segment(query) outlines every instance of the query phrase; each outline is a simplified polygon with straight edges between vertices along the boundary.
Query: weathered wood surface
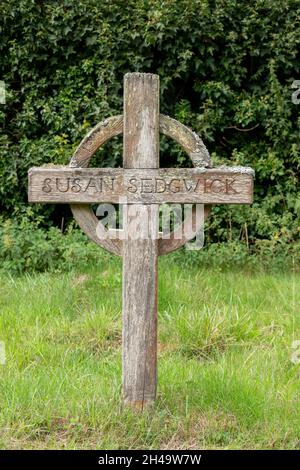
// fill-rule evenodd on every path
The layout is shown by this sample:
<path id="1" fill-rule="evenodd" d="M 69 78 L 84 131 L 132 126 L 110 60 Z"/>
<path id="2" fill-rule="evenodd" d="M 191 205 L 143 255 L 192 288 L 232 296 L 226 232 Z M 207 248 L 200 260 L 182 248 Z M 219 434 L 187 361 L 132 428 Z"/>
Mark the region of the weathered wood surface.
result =
<path id="1" fill-rule="evenodd" d="M 73 214 L 80 227 L 94 241 L 113 253 L 123 256 L 123 395 L 125 403 L 139 409 L 154 401 L 156 393 L 157 331 L 157 256 L 177 249 L 192 238 L 201 227 L 210 210 L 210 204 L 251 204 L 252 200 L 254 171 L 249 168 L 237 167 L 224 167 L 212 168 L 209 154 L 201 138 L 187 127 L 172 118 L 159 114 L 159 76 L 135 73 L 125 76 L 124 89 L 124 114 L 106 119 L 91 130 L 78 146 L 68 167 L 50 167 L 34 168 L 29 171 L 29 202 L 70 203 Z M 166 203 L 204 203 L 205 207 L 200 220 L 195 217 L 195 206 L 181 225 L 175 229 L 168 239 L 159 236 L 158 217 L 159 204 Z M 91 208 L 91 203 L 98 202 L 129 203 L 123 218 L 123 230 L 110 230 L 111 237 L 118 232 L 122 239 L 102 238 L 106 233 L 101 223 L 101 237 L 97 231 L 100 223 Z M 179 143 L 189 155 L 196 169 L 159 169 L 159 131 Z M 124 133 L 123 156 L 124 169 L 88 169 L 90 161 L 97 149 L 112 137 Z"/>
<path id="2" fill-rule="evenodd" d="M 211 167 L 212 165 L 209 153 L 200 136 L 178 121 L 166 115 L 160 114 L 159 119 L 160 132 L 174 140 L 184 149 L 189 156 L 195 167 Z M 119 115 L 108 118 L 97 124 L 83 139 L 75 151 L 70 162 L 69 166 L 73 168 L 88 167 L 93 154 L 112 137 L 117 136 L 123 133 L 123 116 Z M 73 203 L 71 208 L 74 218 L 80 227 L 87 236 L 100 246 L 117 255 L 122 255 L 123 245 L 121 239 L 110 239 L 109 234 L 104 238 L 100 238 L 96 233 L 99 222 L 90 205 Z M 182 223 L 181 232 L 185 234 L 181 240 L 173 236 L 169 239 L 158 239 L 158 249 L 159 255 L 163 255 L 175 250 L 184 244 L 189 240 L 186 235 L 185 227 L 192 224 L 198 233 L 203 223 L 197 219 L 195 227 L 194 220 L 190 218 Z M 209 206 L 205 206 L 205 217 L 209 214 Z"/>
<path id="3" fill-rule="evenodd" d="M 211 167 L 212 165 L 209 153 L 201 138 L 192 130 L 178 121 L 166 115 L 160 114 L 159 119 L 159 128 L 161 133 L 174 140 L 184 149 L 189 156 L 196 167 Z M 111 138 L 122 134 L 123 130 L 123 115 L 118 115 L 106 119 L 95 126 L 83 139 L 75 151 L 70 162 L 70 167 L 88 167 L 90 160 L 96 151 Z"/>
<path id="4" fill-rule="evenodd" d="M 159 114 L 159 77 L 154 75 L 137 73 L 125 75 L 124 88 L 124 115 L 109 118 L 95 126 L 81 142 L 75 152 L 68 167 L 50 167 L 34 168 L 29 171 L 29 202 L 70 203 L 74 217 L 84 232 L 99 245 L 124 258 L 123 269 L 123 396 L 125 403 L 140 409 L 153 402 L 156 394 L 157 330 L 157 256 L 177 249 L 192 238 L 201 228 L 212 204 L 252 204 L 254 170 L 241 167 L 224 167 L 212 168 L 209 154 L 201 138 L 187 127 L 172 118 Z M 206 204 L 201 219 L 195 217 L 195 205 L 185 221 L 171 233 L 170 238 L 159 237 L 158 216 L 159 204 L 166 203 Z M 90 160 L 99 147 L 111 138 L 124 133 L 123 156 L 124 169 L 88 169 Z M 196 169 L 159 169 L 159 131 L 180 144 L 188 154 Z M 111 230 L 108 239 L 103 226 L 92 211 L 91 204 L 96 202 L 128 203 L 123 214 L 123 230 Z M 112 239 L 117 232 L 122 238 Z"/>
<path id="5" fill-rule="evenodd" d="M 154 401 L 156 394 L 157 372 L 157 292 L 158 248 L 157 238 L 158 228 L 158 205 L 148 205 L 137 204 L 126 206 L 127 210 L 123 217 L 123 229 L 125 233 L 125 238 L 123 242 L 123 346 L 123 397 L 125 404 L 141 409 Z M 125 169 L 140 168 L 158 168 L 159 164 L 159 77 L 155 75 L 134 73 L 125 75 L 124 86 L 124 116 L 123 149 L 123 165 Z M 144 232 L 145 228 L 150 231 L 146 239 Z"/>
<path id="6" fill-rule="evenodd" d="M 29 202 L 71 203 L 120 202 L 151 204 L 161 204 L 167 202 L 181 203 L 230 204 L 251 204 L 253 199 L 253 170 L 243 167 L 233 167 L 213 169 L 196 168 L 188 169 L 177 168 L 155 169 L 153 167 L 148 169 L 119 169 L 103 168 L 99 169 L 89 168 L 82 169 L 65 167 L 51 168 L 32 168 L 29 173 Z M 140 158 L 144 167 L 146 153 L 142 145 L 147 146 L 151 139 L 148 135 L 140 146 L 140 151 L 134 152 L 132 148 L 132 143 L 128 153 L 137 160 Z"/>

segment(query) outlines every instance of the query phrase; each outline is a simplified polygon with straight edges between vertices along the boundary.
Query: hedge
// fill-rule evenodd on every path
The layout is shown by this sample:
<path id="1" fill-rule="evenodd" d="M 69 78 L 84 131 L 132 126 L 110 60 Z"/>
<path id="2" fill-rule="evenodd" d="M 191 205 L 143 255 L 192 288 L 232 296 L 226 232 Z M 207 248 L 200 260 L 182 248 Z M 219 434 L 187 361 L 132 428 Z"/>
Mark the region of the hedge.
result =
<path id="1" fill-rule="evenodd" d="M 0 79 L 6 83 L 6 104 L 0 104 L 0 188 L 2 217 L 18 220 L 26 214 L 33 219 L 39 218 L 45 228 L 61 225 L 62 216 L 68 222 L 67 208 L 37 205 L 27 210 L 27 171 L 29 167 L 49 162 L 66 164 L 75 148 L 89 129 L 104 118 L 122 112 L 122 76 L 129 71 L 153 72 L 161 76 L 161 111 L 174 117 L 195 130 L 206 143 L 215 164 L 250 165 L 256 170 L 254 203 L 252 207 L 218 206 L 214 208 L 207 233 L 208 242 L 232 242 L 246 239 L 250 247 L 263 241 L 272 244 L 296 242 L 299 238 L 300 199 L 298 181 L 299 177 L 300 107 L 292 103 L 292 83 L 299 78 L 300 6 L 299 0 L 238 0 L 66 0 L 60 1 L 2 0 L 0 4 Z M 93 165 L 116 166 L 121 164 L 122 140 L 117 137 L 96 153 Z M 161 138 L 161 166 L 189 165 L 186 154 L 168 138 Z"/>

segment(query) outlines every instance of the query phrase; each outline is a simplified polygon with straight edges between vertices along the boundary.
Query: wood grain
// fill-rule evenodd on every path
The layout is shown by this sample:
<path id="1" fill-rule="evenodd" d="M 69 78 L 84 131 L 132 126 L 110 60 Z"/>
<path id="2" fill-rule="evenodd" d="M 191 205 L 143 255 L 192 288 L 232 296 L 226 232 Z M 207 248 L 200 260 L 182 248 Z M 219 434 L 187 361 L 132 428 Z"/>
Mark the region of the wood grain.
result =
<path id="1" fill-rule="evenodd" d="M 178 121 L 168 116 L 160 114 L 160 132 L 174 140 L 179 143 L 191 159 L 195 167 L 211 167 L 212 165 L 210 155 L 205 145 L 199 135 L 198 135 L 189 128 Z"/>
<path id="2" fill-rule="evenodd" d="M 157 169 L 116 169 L 110 168 L 94 169 L 90 168 L 80 169 L 73 169 L 66 167 L 59 168 L 32 168 L 29 173 L 29 202 L 68 203 L 93 203 L 100 202 L 157 204 L 168 203 L 243 204 L 251 204 L 253 199 L 253 172 L 250 168 L 234 167 L 215 169 L 203 169 L 198 168 L 186 169 L 179 168 Z M 145 152 L 134 154 L 130 151 L 130 155 L 137 159 L 143 156 L 143 162 Z"/>
<path id="3" fill-rule="evenodd" d="M 99 230 L 97 230 L 97 226 L 101 223 L 92 210 L 89 205 L 85 204 L 75 204 L 71 206 L 73 215 L 83 232 L 87 234 L 89 238 L 93 241 L 98 245 L 110 252 L 118 256 L 122 256 L 123 248 L 123 240 L 115 238 L 111 239 L 107 237 L 103 238 L 100 238 Z"/>
<path id="4" fill-rule="evenodd" d="M 211 204 L 251 204 L 253 200 L 253 169 L 240 167 L 224 167 L 212 168 L 210 156 L 201 138 L 187 127 L 172 118 L 159 114 L 159 79 L 157 75 L 135 73 L 124 76 L 124 114 L 106 119 L 91 130 L 78 146 L 68 166 L 49 166 L 29 169 L 29 202 L 70 203 L 75 218 L 82 229 L 91 239 L 108 250 L 123 257 L 123 294 L 122 369 L 123 399 L 125 404 L 141 410 L 155 401 L 157 381 L 157 294 L 158 256 L 177 249 L 193 237 L 198 232 L 209 212 Z M 186 221 L 176 228 L 168 239 L 159 236 L 159 205 L 166 203 L 206 204 L 200 220 L 191 209 Z M 196 168 L 191 169 L 173 168 L 159 168 L 159 131 L 179 143 L 189 155 Z M 120 135 L 123 131 L 123 169 L 105 168 L 98 169 L 88 168 L 91 159 L 98 148 L 114 136 Z M 111 238 L 107 237 L 104 228 L 91 209 L 91 203 L 125 203 L 123 215 L 123 230 L 110 230 Z M 112 239 L 115 234 L 123 235 L 121 239 Z M 100 223 L 101 234 L 96 230 Z"/>
<path id="5" fill-rule="evenodd" d="M 111 138 L 120 135 L 123 131 L 123 115 L 118 115 L 106 119 L 95 126 L 83 139 L 75 151 L 70 162 L 69 167 L 87 167 L 89 164 L 91 158 L 98 149 L 101 146 Z"/>
<path id="6" fill-rule="evenodd" d="M 122 256 L 123 252 L 123 234 L 118 238 L 116 237 L 115 230 L 110 231 L 115 236 L 111 237 L 107 236 L 104 238 L 100 238 L 99 233 L 97 234 L 96 228 L 99 223 L 99 220 L 91 209 L 89 205 L 83 204 L 74 204 L 72 207 L 73 214 L 81 228 L 95 243 L 115 255 Z M 178 233 L 172 233 L 169 239 L 159 237 L 158 242 L 158 254 L 160 257 L 178 249 L 193 238 L 195 233 L 202 229 L 203 222 L 195 217 L 194 211 L 191 216 L 184 220 L 182 225 L 175 231 Z M 211 207 L 205 204 L 204 211 L 204 221 L 209 216 Z M 187 232 L 186 227 L 192 227 L 193 231 L 192 236 L 187 236 L 188 230 Z M 181 233 L 181 237 L 176 235 Z"/>
<path id="7" fill-rule="evenodd" d="M 159 119 L 160 132 L 176 141 L 187 153 L 196 167 L 211 167 L 212 163 L 209 153 L 200 137 L 188 127 L 168 116 L 160 114 Z M 123 116 L 119 115 L 108 118 L 97 124 L 82 140 L 76 150 L 70 162 L 70 167 L 77 168 L 88 166 L 93 155 L 101 145 L 105 144 L 110 138 L 122 134 L 123 130 Z M 100 246 L 117 255 L 122 254 L 122 240 L 116 239 L 109 239 L 110 234 L 103 239 L 96 235 L 97 228 L 101 222 L 95 216 L 91 207 L 85 204 L 79 204 L 73 203 L 71 209 L 74 217 L 80 227 L 88 237 Z M 158 240 L 158 247 L 159 255 L 164 255 L 178 248 L 188 241 L 184 236 L 181 241 L 177 239 L 163 240 Z M 188 224 L 191 221 L 185 221 L 184 225 Z M 184 226 L 182 226 L 182 234 L 184 231 Z M 196 231 L 201 229 L 200 225 Z M 204 213 L 208 214 L 209 210 Z"/>
<path id="8" fill-rule="evenodd" d="M 157 285 L 158 251 L 157 241 L 158 223 L 158 206 L 148 206 L 137 204 L 133 206 L 127 206 L 129 212 L 123 216 L 123 228 L 125 232 L 125 239 L 123 243 L 123 396 L 124 402 L 136 408 L 141 409 L 154 401 L 156 394 L 157 370 Z M 124 86 L 124 124 L 123 165 L 125 169 L 140 168 L 157 168 L 159 164 L 159 77 L 155 75 L 134 73 L 125 75 Z M 145 237 L 141 229 L 145 227 L 146 222 L 154 236 Z"/>
<path id="9" fill-rule="evenodd" d="M 183 124 L 167 115 L 160 114 L 159 119 L 159 128 L 161 133 L 174 140 L 184 149 L 189 156 L 196 167 L 212 167 L 210 155 L 200 136 Z M 88 167 L 90 160 L 96 151 L 111 138 L 122 134 L 123 130 L 123 115 L 117 115 L 106 119 L 98 124 L 83 138 L 73 155 L 69 165 L 72 167 Z"/>

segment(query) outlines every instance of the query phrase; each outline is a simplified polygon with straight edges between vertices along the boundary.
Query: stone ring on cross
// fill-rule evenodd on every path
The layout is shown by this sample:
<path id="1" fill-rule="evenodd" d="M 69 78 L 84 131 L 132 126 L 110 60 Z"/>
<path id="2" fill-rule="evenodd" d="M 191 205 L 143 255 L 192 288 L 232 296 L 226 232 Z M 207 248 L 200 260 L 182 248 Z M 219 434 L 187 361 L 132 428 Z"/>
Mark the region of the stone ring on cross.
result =
<path id="1" fill-rule="evenodd" d="M 207 150 L 199 136 L 172 118 L 159 114 L 159 77 L 153 74 L 131 73 L 124 77 L 124 105 L 123 116 L 110 117 L 96 126 L 82 141 L 76 150 L 68 166 L 48 166 L 29 169 L 29 202 L 70 203 L 75 218 L 82 229 L 91 239 L 111 252 L 123 256 L 122 353 L 122 369 L 123 399 L 126 404 L 141 409 L 155 400 L 157 386 L 157 290 L 158 256 L 177 249 L 189 240 L 203 224 L 203 218 L 198 222 L 193 212 L 166 240 L 159 235 L 159 205 L 166 203 L 205 205 L 207 215 L 211 204 L 252 204 L 254 171 L 247 167 L 213 167 Z M 91 207 L 92 203 L 124 203 L 127 208 L 123 213 L 123 238 L 115 238 L 109 235 L 102 238 L 97 230 L 99 222 Z M 194 168 L 159 168 L 159 136 L 160 132 L 178 142 L 191 158 Z M 123 168 L 88 168 L 91 157 L 102 144 L 123 132 Z M 147 225 L 152 236 L 144 236 L 143 228 Z M 192 224 L 194 231 L 184 231 L 186 224 Z"/>

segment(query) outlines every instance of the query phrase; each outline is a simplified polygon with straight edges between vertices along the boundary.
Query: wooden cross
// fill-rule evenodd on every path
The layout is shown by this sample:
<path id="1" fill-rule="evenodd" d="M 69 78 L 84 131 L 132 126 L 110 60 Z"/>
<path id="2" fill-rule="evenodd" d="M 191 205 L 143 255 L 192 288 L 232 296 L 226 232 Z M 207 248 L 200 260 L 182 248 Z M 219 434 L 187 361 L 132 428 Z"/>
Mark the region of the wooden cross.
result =
<path id="1" fill-rule="evenodd" d="M 159 203 L 200 203 L 206 205 L 206 216 L 210 204 L 251 204 L 253 196 L 253 169 L 240 167 L 211 167 L 210 156 L 201 139 L 189 129 L 173 119 L 159 114 L 159 76 L 150 74 L 132 73 L 124 77 L 124 114 L 107 119 L 98 125 L 83 139 L 72 158 L 69 166 L 49 166 L 30 168 L 29 173 L 29 202 L 70 203 L 73 214 L 80 227 L 94 241 L 111 252 L 123 256 L 123 306 L 122 310 L 123 326 L 122 342 L 123 382 L 123 402 L 139 409 L 154 401 L 156 395 L 157 377 L 157 284 L 158 256 L 175 250 L 188 241 L 194 233 L 187 235 L 183 229 L 186 224 L 192 223 L 194 230 L 200 229 L 195 222 L 193 213 L 168 239 L 160 238 L 158 224 Z M 102 236 L 97 229 L 100 223 L 89 205 L 99 202 L 118 203 L 125 200 L 128 208 L 123 215 L 123 237 Z M 191 158 L 195 168 L 159 168 L 159 132 L 174 139 L 184 148 Z M 123 168 L 88 168 L 91 157 L 104 142 L 123 132 Z M 151 236 L 142 234 L 145 223 L 150 228 Z"/>

